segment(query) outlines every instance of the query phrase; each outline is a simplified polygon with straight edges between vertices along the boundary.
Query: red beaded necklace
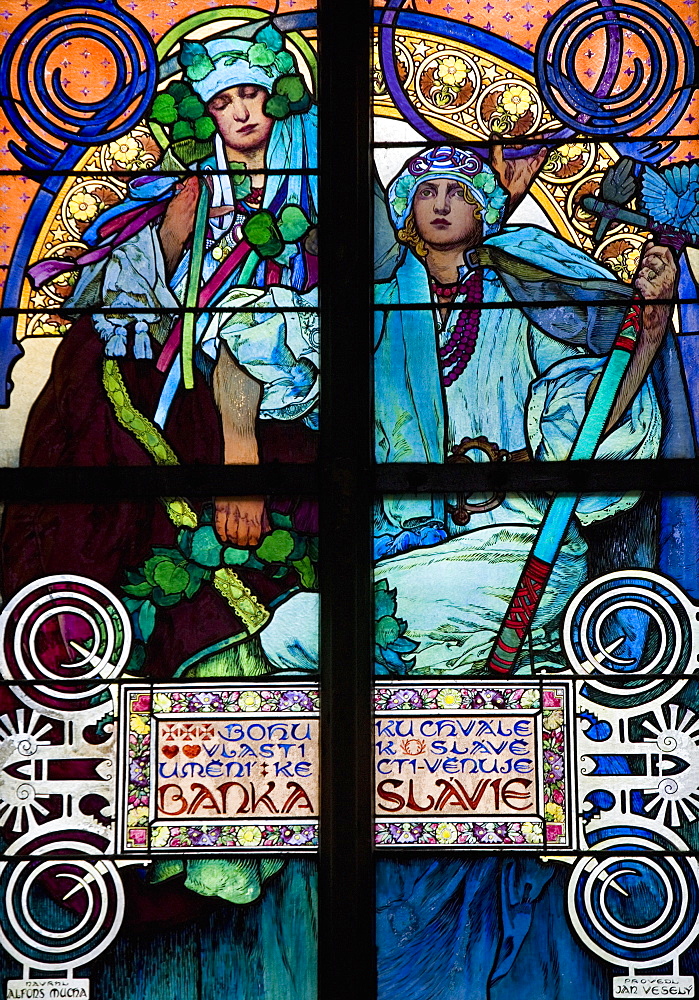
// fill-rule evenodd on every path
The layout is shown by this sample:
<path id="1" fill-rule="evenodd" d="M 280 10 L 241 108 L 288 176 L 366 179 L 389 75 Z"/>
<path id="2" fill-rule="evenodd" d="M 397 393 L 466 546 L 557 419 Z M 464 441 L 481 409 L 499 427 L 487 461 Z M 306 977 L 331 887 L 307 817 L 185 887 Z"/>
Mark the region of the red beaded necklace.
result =
<path id="1" fill-rule="evenodd" d="M 457 281 L 448 285 L 439 285 L 432 279 L 430 279 L 431 290 L 437 297 L 446 299 L 454 297 L 461 289 L 463 287 L 461 281 Z"/>
<path id="2" fill-rule="evenodd" d="M 474 351 L 479 330 L 480 312 L 483 290 L 482 269 L 471 273 L 463 284 L 459 284 L 458 291 L 466 293 L 466 300 L 458 316 L 454 330 L 448 340 L 438 351 L 442 382 L 446 388 L 454 383 L 464 371 Z"/>

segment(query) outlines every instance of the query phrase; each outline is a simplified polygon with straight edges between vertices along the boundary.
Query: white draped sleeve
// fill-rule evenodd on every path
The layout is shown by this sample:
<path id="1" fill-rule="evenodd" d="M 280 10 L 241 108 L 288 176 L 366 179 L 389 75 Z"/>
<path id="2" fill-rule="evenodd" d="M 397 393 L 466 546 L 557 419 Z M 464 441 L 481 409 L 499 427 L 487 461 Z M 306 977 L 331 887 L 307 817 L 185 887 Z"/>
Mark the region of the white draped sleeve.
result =
<path id="1" fill-rule="evenodd" d="M 587 393 L 593 379 L 603 371 L 607 358 L 578 354 L 555 363 L 531 385 L 526 410 L 526 429 L 532 456 L 538 461 L 562 461 L 568 458 L 587 407 Z M 594 457 L 598 459 L 645 459 L 657 457 L 660 445 L 662 424 L 659 405 L 651 381 L 646 379 L 615 429 L 603 438 Z M 582 497 L 575 512 L 584 525 L 633 506 L 639 494 L 607 496 L 596 494 Z"/>
<path id="2" fill-rule="evenodd" d="M 262 386 L 260 418 L 287 420 L 303 417 L 308 426 L 317 427 L 317 406 L 319 394 L 319 354 L 317 288 L 303 294 L 282 286 L 275 286 L 255 300 L 255 312 L 236 311 L 227 314 L 226 307 L 235 305 L 243 291 L 259 295 L 259 290 L 238 288 L 219 302 L 222 312 L 211 315 L 201 343 L 202 350 L 213 359 L 217 358 L 220 344 L 224 342 L 237 362 Z"/>
<path id="3" fill-rule="evenodd" d="M 150 224 L 126 241 L 113 249 L 104 260 L 84 268 L 67 306 L 83 309 L 94 308 L 93 321 L 102 338 L 107 342 L 117 329 L 139 321 L 146 323 L 157 341 L 163 343 L 170 328 L 179 303 L 166 283 L 164 257 L 155 225 Z M 109 314 L 109 308 L 117 309 L 117 313 Z"/>

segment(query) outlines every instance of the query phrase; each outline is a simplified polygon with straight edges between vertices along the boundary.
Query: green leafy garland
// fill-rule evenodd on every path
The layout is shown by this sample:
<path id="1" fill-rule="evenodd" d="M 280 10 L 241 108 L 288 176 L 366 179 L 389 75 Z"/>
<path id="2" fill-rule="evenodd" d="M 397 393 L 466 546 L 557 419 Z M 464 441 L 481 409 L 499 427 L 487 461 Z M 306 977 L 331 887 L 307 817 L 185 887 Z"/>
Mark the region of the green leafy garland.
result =
<path id="1" fill-rule="evenodd" d="M 127 669 L 131 673 L 137 673 L 142 669 L 145 658 L 145 645 L 153 633 L 158 608 L 168 608 L 193 598 L 204 584 L 211 581 L 217 569 L 228 566 L 261 571 L 273 579 L 280 579 L 294 570 L 301 589 L 312 591 L 317 590 L 317 537 L 294 531 L 289 516 L 273 511 L 269 515 L 273 530 L 266 536 L 255 550 L 241 548 L 220 542 L 213 526 L 213 506 L 207 505 L 201 515 L 198 527 L 180 529 L 175 547 L 154 546 L 151 555 L 139 569 L 126 571 L 127 583 L 122 586 L 124 604 L 128 609 L 136 641 Z"/>
<path id="2" fill-rule="evenodd" d="M 263 110 L 268 117 L 282 119 L 308 111 L 312 103 L 311 96 L 291 54 L 283 49 L 284 36 L 270 24 L 256 32 L 254 42 L 243 57 L 239 51 L 221 52 L 212 59 L 201 42 L 183 41 L 179 58 L 185 73 L 185 79 L 172 81 L 155 97 L 150 114 L 150 120 L 168 129 L 173 153 L 184 166 L 212 155 L 215 123 L 189 81 L 200 81 L 214 71 L 216 62 L 222 61 L 224 65 L 231 65 L 242 58 L 250 65 L 262 69 L 271 79 L 275 77 Z M 250 178 L 244 174 L 234 178 L 237 196 L 243 198 L 250 192 Z"/>
<path id="3" fill-rule="evenodd" d="M 153 121 L 168 128 L 173 153 L 182 164 L 187 165 L 213 154 L 213 138 L 216 128 L 214 120 L 207 112 L 204 104 L 192 88 L 189 82 L 177 80 L 170 82 L 165 90 L 157 95 L 153 103 L 149 118 Z"/>

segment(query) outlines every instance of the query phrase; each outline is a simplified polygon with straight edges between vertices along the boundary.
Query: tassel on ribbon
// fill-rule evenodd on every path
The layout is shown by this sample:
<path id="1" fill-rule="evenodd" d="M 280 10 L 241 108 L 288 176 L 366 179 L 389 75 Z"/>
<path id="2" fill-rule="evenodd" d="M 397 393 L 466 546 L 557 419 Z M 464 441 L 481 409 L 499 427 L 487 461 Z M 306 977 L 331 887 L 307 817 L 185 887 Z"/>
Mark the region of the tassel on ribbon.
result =
<path id="1" fill-rule="evenodd" d="M 142 321 L 138 321 L 135 325 L 134 348 L 134 357 L 138 359 L 151 359 L 153 355 L 148 330 L 148 324 Z"/>
<path id="2" fill-rule="evenodd" d="M 126 355 L 126 345 L 127 331 L 125 327 L 119 325 L 108 338 L 105 345 L 105 355 L 108 357 L 122 357 Z"/>

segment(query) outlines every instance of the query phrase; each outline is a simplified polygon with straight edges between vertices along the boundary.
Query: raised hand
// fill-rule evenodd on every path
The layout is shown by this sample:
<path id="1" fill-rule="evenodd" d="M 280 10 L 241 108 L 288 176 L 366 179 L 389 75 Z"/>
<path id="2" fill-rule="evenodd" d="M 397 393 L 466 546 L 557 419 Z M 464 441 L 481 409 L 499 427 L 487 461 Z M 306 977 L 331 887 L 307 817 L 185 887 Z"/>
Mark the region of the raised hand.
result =
<path id="1" fill-rule="evenodd" d="M 672 304 L 654 301 L 658 299 L 670 300 L 673 296 L 678 276 L 677 264 L 670 248 L 650 242 L 644 248 L 633 282 L 634 289 L 644 302 L 641 317 L 641 327 L 632 358 L 621 386 L 607 426 L 608 431 L 612 429 L 625 412 L 646 377 L 667 330 L 672 310 Z"/>
<path id="2" fill-rule="evenodd" d="M 658 299 L 671 299 L 677 282 L 678 270 L 673 254 L 669 247 L 648 243 L 645 248 L 640 260 L 633 283 L 635 289 L 647 303 L 643 310 L 643 326 L 642 339 L 649 344 L 659 345 L 667 327 L 672 309 L 671 304 L 652 302 Z"/>
<path id="3" fill-rule="evenodd" d="M 490 162 L 502 185 L 510 195 L 509 206 L 510 213 L 526 194 L 548 156 L 549 151 L 547 147 L 542 147 L 532 155 L 505 158 L 503 146 L 495 143 L 492 148 Z"/>

